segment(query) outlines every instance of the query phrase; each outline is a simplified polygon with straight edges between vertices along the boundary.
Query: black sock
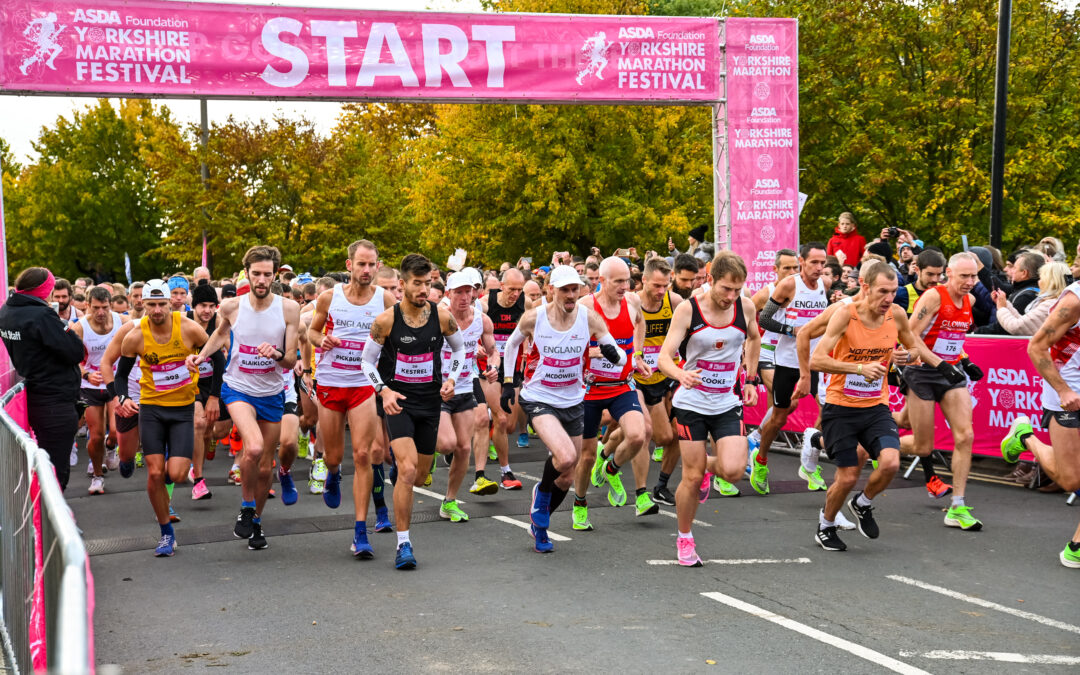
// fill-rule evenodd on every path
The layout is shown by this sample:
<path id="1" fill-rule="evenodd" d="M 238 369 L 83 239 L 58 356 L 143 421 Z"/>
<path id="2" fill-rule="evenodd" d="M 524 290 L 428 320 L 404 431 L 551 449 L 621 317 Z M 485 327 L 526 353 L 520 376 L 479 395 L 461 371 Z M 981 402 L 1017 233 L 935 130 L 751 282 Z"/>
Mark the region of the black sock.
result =
<path id="1" fill-rule="evenodd" d="M 617 465 L 613 457 L 607 459 L 606 472 L 611 475 L 615 475 L 619 469 L 619 465 Z"/>
<path id="2" fill-rule="evenodd" d="M 568 493 L 568 490 L 559 489 L 556 485 L 552 492 L 549 509 L 549 514 L 554 512 L 564 500 Z"/>
<path id="3" fill-rule="evenodd" d="M 543 471 L 542 478 L 539 484 L 538 489 L 545 492 L 553 493 L 555 489 L 555 480 L 559 477 L 560 473 L 554 467 L 552 458 L 549 456 L 545 462 Z"/>
<path id="4" fill-rule="evenodd" d="M 1026 434 L 1021 434 L 1018 438 L 1022 446 L 1026 449 L 1026 443 L 1027 439 L 1033 436 L 1033 433 L 1024 433 Z"/>
<path id="5" fill-rule="evenodd" d="M 647 492 L 647 488 L 637 488 L 635 494 L 637 496 L 639 496 Z"/>
<path id="6" fill-rule="evenodd" d="M 1076 552 L 1080 551 L 1080 542 L 1073 541 L 1068 544 L 1068 546 L 1072 552 Z"/>
<path id="7" fill-rule="evenodd" d="M 658 481 L 658 487 L 667 487 L 671 474 L 660 471 Z"/>
<path id="8" fill-rule="evenodd" d="M 930 455 L 920 458 L 920 464 L 923 470 L 925 478 L 925 482 L 929 483 L 932 478 L 936 477 L 936 472 L 934 468 L 934 463 L 933 454 L 931 453 Z"/>
<path id="9" fill-rule="evenodd" d="M 810 445 L 815 448 L 823 450 L 824 449 L 823 436 L 822 432 L 815 432 L 812 436 L 810 441 Z"/>
<path id="10" fill-rule="evenodd" d="M 479 470 L 475 472 L 475 480 L 478 480 L 477 481 L 481 478 L 486 478 L 484 470 Z"/>
<path id="11" fill-rule="evenodd" d="M 372 464 L 373 478 L 372 489 L 371 491 L 374 504 L 377 509 L 385 508 L 386 504 L 383 490 L 385 482 L 385 478 L 383 464 Z"/>
<path id="12" fill-rule="evenodd" d="M 575 495 L 574 502 L 574 506 L 578 506 L 587 507 L 587 498 L 580 498 Z"/>

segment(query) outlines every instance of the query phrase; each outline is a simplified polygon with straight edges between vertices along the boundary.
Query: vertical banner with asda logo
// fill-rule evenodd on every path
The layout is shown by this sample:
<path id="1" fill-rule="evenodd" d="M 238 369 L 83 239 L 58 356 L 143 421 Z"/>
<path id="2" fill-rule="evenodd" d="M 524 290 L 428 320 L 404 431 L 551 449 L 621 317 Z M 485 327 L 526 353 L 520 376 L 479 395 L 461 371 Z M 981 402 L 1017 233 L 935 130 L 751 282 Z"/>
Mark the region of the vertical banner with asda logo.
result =
<path id="1" fill-rule="evenodd" d="M 747 287 L 753 292 L 775 279 L 773 261 L 776 249 L 797 247 L 799 242 L 798 221 L 798 33 L 796 19 L 728 18 L 726 24 L 727 151 L 728 155 L 731 232 L 731 249 L 744 259 L 748 270 Z"/>

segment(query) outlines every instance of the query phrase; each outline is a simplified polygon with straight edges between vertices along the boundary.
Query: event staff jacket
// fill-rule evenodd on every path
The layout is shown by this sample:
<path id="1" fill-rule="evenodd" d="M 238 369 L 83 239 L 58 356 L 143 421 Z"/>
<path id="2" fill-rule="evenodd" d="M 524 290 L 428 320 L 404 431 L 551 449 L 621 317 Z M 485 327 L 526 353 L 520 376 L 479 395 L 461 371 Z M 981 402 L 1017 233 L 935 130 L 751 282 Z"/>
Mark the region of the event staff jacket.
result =
<path id="1" fill-rule="evenodd" d="M 64 323 L 48 304 L 38 298 L 14 292 L 0 310 L 0 335 L 18 374 L 24 378 L 28 395 L 43 397 L 67 397 L 73 401 L 78 397 L 81 380 L 80 363 L 85 357 L 84 345 L 77 335 L 67 330 Z"/>

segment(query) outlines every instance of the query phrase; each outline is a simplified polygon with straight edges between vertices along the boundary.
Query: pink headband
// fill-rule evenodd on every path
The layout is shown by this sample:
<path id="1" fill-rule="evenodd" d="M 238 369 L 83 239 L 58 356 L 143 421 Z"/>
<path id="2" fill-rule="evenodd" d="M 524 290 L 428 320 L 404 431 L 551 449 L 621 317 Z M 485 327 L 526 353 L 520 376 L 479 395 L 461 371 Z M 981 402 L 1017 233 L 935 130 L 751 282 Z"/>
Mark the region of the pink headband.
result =
<path id="1" fill-rule="evenodd" d="M 40 285 L 34 288 L 17 291 L 19 293 L 35 297 L 40 299 L 46 301 L 54 289 L 55 283 L 55 278 L 51 271 L 48 271 L 48 276 Z"/>

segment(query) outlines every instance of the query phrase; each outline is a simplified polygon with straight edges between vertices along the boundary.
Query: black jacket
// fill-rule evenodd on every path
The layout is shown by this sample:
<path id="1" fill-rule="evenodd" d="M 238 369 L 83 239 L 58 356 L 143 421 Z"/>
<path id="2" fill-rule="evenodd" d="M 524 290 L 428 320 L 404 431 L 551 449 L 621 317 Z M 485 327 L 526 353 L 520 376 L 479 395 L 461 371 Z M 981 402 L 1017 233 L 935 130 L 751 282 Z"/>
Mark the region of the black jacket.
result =
<path id="1" fill-rule="evenodd" d="M 1009 295 L 1009 302 L 1012 303 L 1017 312 L 1022 315 L 1026 313 L 1027 306 L 1033 301 L 1038 294 L 1039 290 L 1038 285 L 1040 280 L 1036 279 L 1029 279 L 1014 283 L 1012 291 Z"/>
<path id="2" fill-rule="evenodd" d="M 27 394 L 37 396 L 77 399 L 81 381 L 80 363 L 85 357 L 84 345 L 77 335 L 67 330 L 64 323 L 46 302 L 31 296 L 14 292 L 0 310 L 0 334 L 17 372 L 25 381 Z"/>

